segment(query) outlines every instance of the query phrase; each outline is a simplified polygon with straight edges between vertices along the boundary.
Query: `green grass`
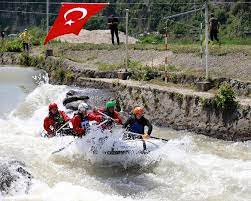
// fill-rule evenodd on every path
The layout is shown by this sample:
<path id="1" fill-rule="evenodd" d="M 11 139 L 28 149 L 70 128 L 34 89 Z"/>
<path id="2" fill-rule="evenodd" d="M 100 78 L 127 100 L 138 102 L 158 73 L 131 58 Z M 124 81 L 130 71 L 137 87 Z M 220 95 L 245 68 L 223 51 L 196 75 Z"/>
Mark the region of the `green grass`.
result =
<path id="1" fill-rule="evenodd" d="M 55 55 L 63 55 L 66 50 L 69 51 L 74 51 L 95 50 L 107 50 L 112 51 L 110 50 L 124 49 L 125 47 L 124 45 L 116 46 L 108 44 L 87 44 L 89 43 L 74 44 L 62 42 L 63 43 L 52 43 L 48 45 L 49 48 L 53 48 Z M 223 44 L 220 46 L 219 44 L 211 43 L 209 45 L 209 51 L 211 55 L 216 55 L 220 56 L 232 53 L 243 53 L 249 55 L 251 55 L 251 46 L 249 45 L 232 45 L 229 43 Z M 168 44 L 168 50 L 178 54 L 185 53 L 194 53 L 198 55 L 200 54 L 200 48 L 199 44 L 178 44 L 172 43 L 174 44 Z M 130 44 L 129 46 L 129 50 L 148 50 L 165 51 L 165 47 L 164 44 Z M 239 40 L 239 43 L 244 43 L 244 41 L 240 42 Z"/>
<path id="2" fill-rule="evenodd" d="M 99 44 L 81 43 L 73 43 L 62 42 L 58 43 L 52 43 L 48 44 L 49 49 L 50 48 L 52 48 L 56 51 L 61 51 L 70 50 L 75 51 L 92 50 L 113 50 L 121 48 L 119 47 L 121 46 L 116 46 L 108 44 Z"/>
<path id="3" fill-rule="evenodd" d="M 97 65 L 98 69 L 98 70 L 103 71 L 112 71 L 117 70 L 123 68 L 123 65 L 121 64 L 111 64 L 99 62 L 94 63 Z"/>
<path id="4" fill-rule="evenodd" d="M 222 44 L 225 45 L 251 45 L 251 37 L 248 37 L 244 38 L 230 38 L 232 39 L 228 38 L 223 38 L 221 41 Z"/>
<path id="5" fill-rule="evenodd" d="M 151 67 L 147 66 L 145 66 L 138 61 L 135 61 L 130 59 L 128 65 L 128 71 L 132 73 L 132 77 L 131 78 L 135 80 L 143 80 L 147 81 L 155 78 L 160 76 L 159 70 L 157 69 L 152 69 Z M 99 62 L 96 62 L 97 67 L 98 65 L 98 70 L 103 71 L 113 71 L 125 68 L 125 64 L 124 63 L 116 64 L 111 64 Z"/>
<path id="6" fill-rule="evenodd" d="M 172 65 L 166 65 L 168 66 L 162 65 L 158 67 L 155 68 L 159 71 L 165 71 L 166 70 L 170 72 L 176 72 L 182 70 L 176 66 Z"/>
<path id="7" fill-rule="evenodd" d="M 125 68 L 125 64 L 124 63 L 112 64 L 101 62 L 97 62 L 95 63 L 98 67 L 98 70 L 103 71 L 110 71 L 117 70 Z M 138 61 L 133 60 L 129 59 L 128 66 L 129 70 L 144 70 L 146 67 Z"/>

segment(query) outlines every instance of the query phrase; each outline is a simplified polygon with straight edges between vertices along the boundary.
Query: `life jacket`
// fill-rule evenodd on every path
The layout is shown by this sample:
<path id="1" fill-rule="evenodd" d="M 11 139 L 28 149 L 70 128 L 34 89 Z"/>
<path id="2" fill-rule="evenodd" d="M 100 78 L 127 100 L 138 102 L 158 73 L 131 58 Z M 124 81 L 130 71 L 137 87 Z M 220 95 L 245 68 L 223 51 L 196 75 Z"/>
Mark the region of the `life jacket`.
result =
<path id="1" fill-rule="evenodd" d="M 54 115 L 55 114 L 49 113 L 49 118 L 53 120 L 53 125 L 51 125 L 55 127 L 55 129 L 57 129 L 62 125 L 66 122 L 65 121 L 63 117 L 59 111 L 58 113 Z"/>
<path id="2" fill-rule="evenodd" d="M 85 132 L 89 132 L 90 130 L 90 125 L 89 120 L 87 116 L 83 117 L 81 117 L 82 115 L 80 117 L 81 119 L 81 128 L 85 128 Z"/>
<path id="3" fill-rule="evenodd" d="M 55 114 L 57 115 L 50 115 L 53 119 L 55 123 L 63 124 L 65 122 L 63 116 L 59 113 Z"/>
<path id="4" fill-rule="evenodd" d="M 144 125 L 143 125 L 138 121 L 135 119 L 133 123 L 130 125 L 129 130 L 131 132 L 140 134 L 144 134 Z"/>
<path id="5" fill-rule="evenodd" d="M 28 32 L 23 32 L 20 36 L 21 39 L 23 43 L 29 43 L 30 39 L 30 36 Z"/>

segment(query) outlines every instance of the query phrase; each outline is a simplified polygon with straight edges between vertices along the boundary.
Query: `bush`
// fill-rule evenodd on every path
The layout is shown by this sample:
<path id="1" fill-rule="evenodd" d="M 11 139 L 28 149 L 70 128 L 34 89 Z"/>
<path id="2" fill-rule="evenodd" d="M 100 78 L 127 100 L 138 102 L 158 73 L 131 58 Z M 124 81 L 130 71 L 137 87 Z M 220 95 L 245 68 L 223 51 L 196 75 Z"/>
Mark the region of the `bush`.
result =
<path id="1" fill-rule="evenodd" d="M 155 70 L 148 67 L 147 69 L 146 67 L 146 71 L 145 69 L 143 80 L 145 81 L 149 81 L 156 78 L 160 76 L 160 73 Z"/>
<path id="2" fill-rule="evenodd" d="M 56 70 L 52 71 L 51 78 L 52 76 L 52 79 L 56 80 L 63 84 L 69 84 L 70 81 L 71 83 L 74 77 L 74 74 L 69 70 L 65 70 L 60 67 L 59 66 Z"/>
<path id="3" fill-rule="evenodd" d="M 158 34 L 151 34 L 147 35 L 141 36 L 139 38 L 139 43 L 147 44 L 151 43 L 149 44 L 157 44 L 164 43 L 164 40 L 162 36 Z"/>
<path id="4" fill-rule="evenodd" d="M 227 84 L 223 84 L 219 89 L 219 90 L 214 99 L 214 101 L 217 107 L 226 110 L 231 110 L 236 108 L 238 104 L 236 100 L 236 95 L 231 86 Z"/>
<path id="5" fill-rule="evenodd" d="M 20 64 L 26 66 L 30 66 L 30 58 L 27 54 L 23 53 L 22 52 L 19 56 Z"/>
<path id="6" fill-rule="evenodd" d="M 0 48 L 0 52 L 21 52 L 22 50 L 22 45 L 21 40 L 20 42 L 17 38 L 15 39 L 10 39 L 3 41 Z"/>

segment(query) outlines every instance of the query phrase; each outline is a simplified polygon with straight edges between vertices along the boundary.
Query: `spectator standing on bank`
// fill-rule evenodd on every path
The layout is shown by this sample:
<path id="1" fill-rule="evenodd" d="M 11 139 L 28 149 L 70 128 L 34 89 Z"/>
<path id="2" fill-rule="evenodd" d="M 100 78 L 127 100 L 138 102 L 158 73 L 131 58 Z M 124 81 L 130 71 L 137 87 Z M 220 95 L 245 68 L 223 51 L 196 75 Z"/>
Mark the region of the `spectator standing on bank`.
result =
<path id="1" fill-rule="evenodd" d="M 3 31 L 1 31 L 1 39 L 4 40 L 5 36 L 5 32 Z"/>
<path id="2" fill-rule="evenodd" d="M 219 28 L 219 24 L 218 19 L 214 17 L 214 14 L 211 14 L 211 17 L 209 22 L 210 24 L 209 29 L 211 42 L 212 41 L 215 39 L 218 43 L 219 41 L 218 36 Z"/>
<path id="3" fill-rule="evenodd" d="M 30 34 L 29 34 L 27 29 L 25 29 L 23 33 L 20 34 L 20 39 L 22 40 L 23 48 L 25 52 L 29 53 L 29 48 L 30 50 L 29 46 L 31 38 Z"/>
<path id="4" fill-rule="evenodd" d="M 120 42 L 119 41 L 118 26 L 118 24 L 119 22 L 117 17 L 114 17 L 114 15 L 110 15 L 110 17 L 108 19 L 108 25 L 110 30 L 111 30 L 112 43 L 114 46 L 114 34 L 116 35 L 117 41 L 118 46 Z"/>

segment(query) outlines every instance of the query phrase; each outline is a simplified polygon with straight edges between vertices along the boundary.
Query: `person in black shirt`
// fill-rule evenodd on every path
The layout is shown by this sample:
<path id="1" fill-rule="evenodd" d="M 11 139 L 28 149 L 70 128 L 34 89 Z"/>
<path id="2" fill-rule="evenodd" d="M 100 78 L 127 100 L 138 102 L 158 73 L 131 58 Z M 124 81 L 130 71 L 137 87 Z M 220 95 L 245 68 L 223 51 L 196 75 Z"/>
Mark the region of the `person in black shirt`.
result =
<path id="1" fill-rule="evenodd" d="M 135 107 L 133 111 L 133 115 L 129 117 L 127 121 L 124 123 L 123 127 L 124 129 L 128 129 L 129 132 L 140 134 L 145 136 L 143 137 L 146 138 L 150 136 L 152 131 L 152 124 L 149 122 L 150 121 L 143 116 L 144 111 L 143 108 L 139 107 Z M 145 132 L 145 126 L 149 127 L 148 128 L 148 131 L 146 135 Z"/>
<path id="2" fill-rule="evenodd" d="M 210 33 L 210 38 L 212 42 L 214 39 L 218 42 L 219 42 L 218 35 L 217 37 L 219 30 L 218 31 L 219 27 L 218 19 L 214 17 L 214 14 L 211 14 L 209 31 Z"/>
<path id="3" fill-rule="evenodd" d="M 118 24 L 119 22 L 117 17 L 114 17 L 114 15 L 111 15 L 108 19 L 108 25 L 110 30 L 111 30 L 112 43 L 114 46 L 114 34 L 116 35 L 117 41 L 118 46 L 120 42 L 119 41 L 118 28 Z"/>

